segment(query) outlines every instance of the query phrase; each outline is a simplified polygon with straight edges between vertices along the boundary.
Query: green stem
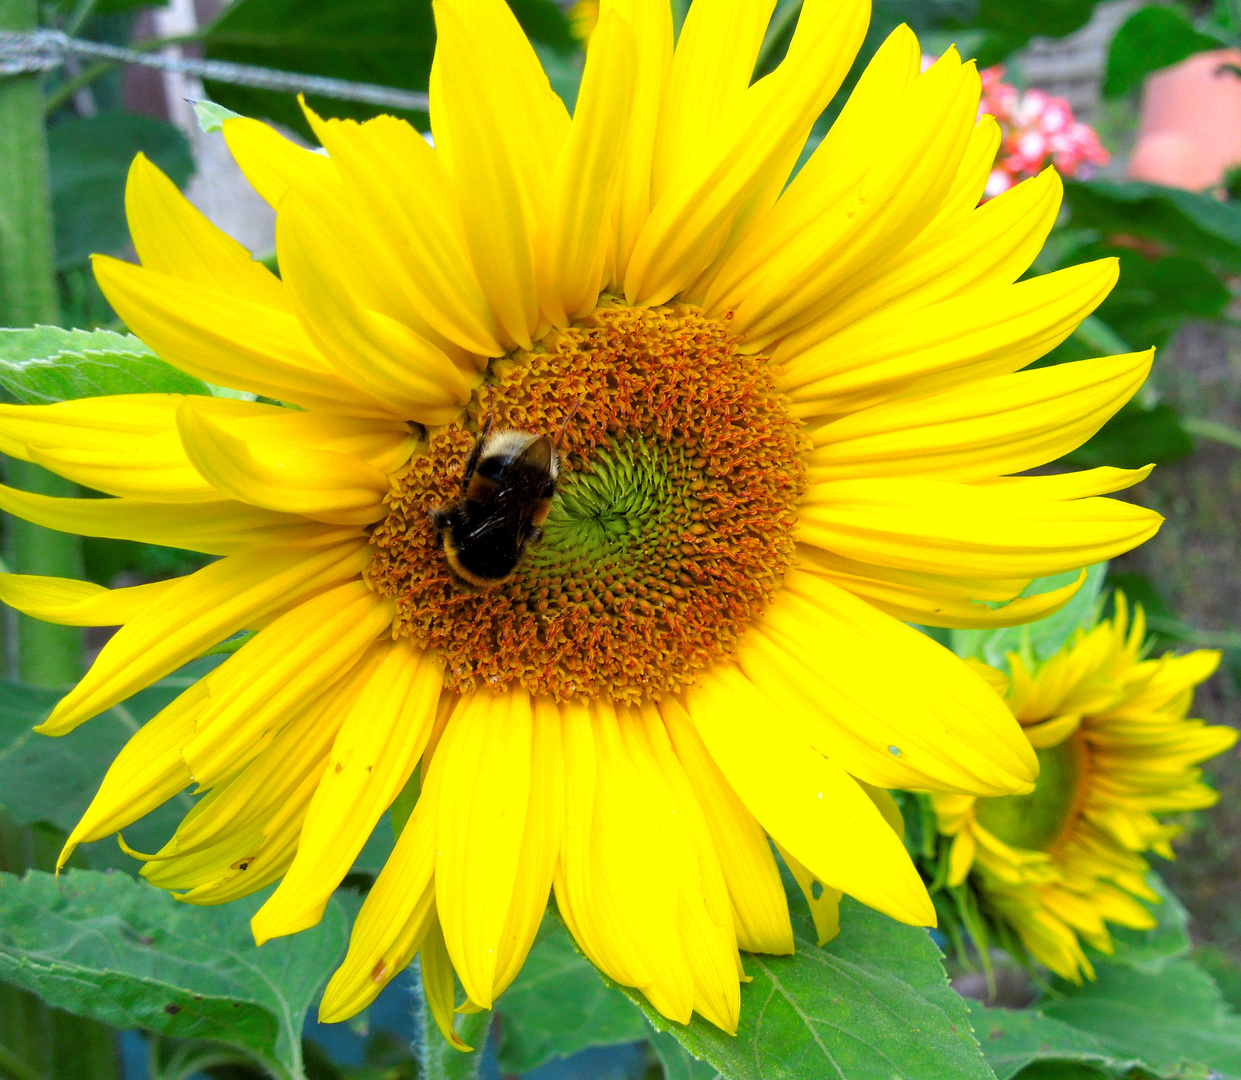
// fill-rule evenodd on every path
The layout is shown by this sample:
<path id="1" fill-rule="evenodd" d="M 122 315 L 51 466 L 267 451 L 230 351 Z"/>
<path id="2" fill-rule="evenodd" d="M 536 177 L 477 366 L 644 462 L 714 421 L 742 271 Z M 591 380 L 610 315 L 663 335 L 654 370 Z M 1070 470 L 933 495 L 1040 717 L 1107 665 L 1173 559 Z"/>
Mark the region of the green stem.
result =
<path id="1" fill-rule="evenodd" d="M 415 992 L 418 1000 L 421 1025 L 421 1037 L 419 1051 L 419 1080 L 476 1080 L 485 1050 L 493 1014 L 488 1010 L 470 1014 L 458 1014 L 455 1026 L 459 1037 L 474 1049 L 467 1053 L 453 1048 L 441 1035 L 433 1017 L 419 976 L 416 980 Z"/>
<path id="2" fill-rule="evenodd" d="M 59 322 L 48 161 L 41 87 L 36 74 L 0 79 L 0 325 L 17 326 Z M 81 674 L 82 630 L 53 626 L 20 617 L 18 633 L 19 676 L 36 685 L 61 686 L 74 682 Z M 80 577 L 82 568 L 81 540 L 44 529 L 9 518 L 9 556 L 15 572 Z M 76 493 L 74 486 L 28 463 L 11 462 L 7 471 L 9 484 L 43 494 L 62 495 Z M 27 31 L 37 28 L 37 0 L 0 0 L 0 30 Z"/>

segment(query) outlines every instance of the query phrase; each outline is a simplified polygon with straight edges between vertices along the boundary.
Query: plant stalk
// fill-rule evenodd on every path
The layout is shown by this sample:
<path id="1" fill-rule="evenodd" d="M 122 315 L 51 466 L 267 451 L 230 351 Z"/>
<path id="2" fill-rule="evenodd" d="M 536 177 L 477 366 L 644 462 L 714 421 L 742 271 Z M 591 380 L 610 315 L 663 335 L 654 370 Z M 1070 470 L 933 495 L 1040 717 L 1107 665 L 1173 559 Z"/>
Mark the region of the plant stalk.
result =
<path id="1" fill-rule="evenodd" d="M 37 73 L 0 79 L 0 325 L 15 326 L 59 323 L 59 316 L 48 164 L 42 93 Z M 83 638 L 81 629 L 44 624 L 21 616 L 18 621 L 18 676 L 35 685 L 58 687 L 72 683 L 81 675 Z M 14 572 L 67 577 L 82 576 L 82 552 L 80 539 L 8 518 L 8 556 Z M 9 484 L 42 494 L 62 496 L 76 494 L 76 486 L 29 463 L 11 461 L 5 473 Z M 0 31 L 29 31 L 37 28 L 37 0 L 0 0 Z"/>
<path id="2" fill-rule="evenodd" d="M 487 1039 L 493 1015 L 490 1010 L 458 1015 L 456 1022 L 457 1033 L 464 1042 L 473 1048 L 471 1052 L 462 1052 L 452 1047 L 442 1036 L 431 1013 L 419 971 L 414 983 L 421 1025 L 419 1052 L 419 1080 L 476 1080 L 486 1048 Z"/>

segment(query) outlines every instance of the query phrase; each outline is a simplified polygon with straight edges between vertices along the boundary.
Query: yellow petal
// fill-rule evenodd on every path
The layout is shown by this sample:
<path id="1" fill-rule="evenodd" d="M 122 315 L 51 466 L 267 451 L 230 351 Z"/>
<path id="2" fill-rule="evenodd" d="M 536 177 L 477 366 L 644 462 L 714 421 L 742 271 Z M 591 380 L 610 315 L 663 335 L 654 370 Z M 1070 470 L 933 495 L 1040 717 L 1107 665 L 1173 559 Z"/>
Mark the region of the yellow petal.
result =
<path id="1" fill-rule="evenodd" d="M 977 486 L 984 491 L 1030 501 L 1055 500 L 1072 500 L 1111 493 L 1129 488 L 1148 477 L 1154 466 L 1149 465 L 1135 470 L 1127 470 L 1110 467 L 1099 467 L 1094 469 L 1039 476 L 999 477 L 980 482 Z"/>
<path id="2" fill-rule="evenodd" d="M 433 917 L 421 950 L 421 973 L 428 1006 L 438 1029 L 445 1039 L 458 1051 L 467 1052 L 474 1050 L 455 1033 L 454 1022 L 455 983 L 453 968 L 439 921 Z"/>
<path id="3" fill-rule="evenodd" d="M 251 921 L 257 943 L 317 924 L 333 890 L 345 876 L 377 821 L 411 776 L 429 736 L 443 681 L 442 665 L 432 654 L 422 653 L 404 639 L 374 647 L 382 656 L 366 684 L 357 688 L 331 750 L 328 767 L 310 803 L 295 860 L 278 889 Z"/>
<path id="4" fill-rule="evenodd" d="M 682 706 L 673 698 L 663 700 L 659 707 L 679 759 L 703 812 L 728 887 L 739 947 L 747 951 L 783 955 L 792 953 L 794 946 L 786 898 L 779 872 L 764 831 L 732 789 L 711 759 Z"/>
<path id="5" fill-rule="evenodd" d="M 563 837 L 565 811 L 563 742 L 559 709 L 550 699 L 539 698 L 534 701 L 532 735 L 532 759 L 530 797 L 518 866 L 518 877 L 498 951 L 493 993 L 497 998 L 518 974 L 533 943 L 545 913 Z"/>
<path id="6" fill-rule="evenodd" d="M 92 261 L 99 286 L 128 327 L 160 356 L 181 369 L 213 383 L 319 411 L 354 416 L 402 418 L 398 409 L 381 397 L 375 397 L 331 370 L 292 313 L 104 256 L 95 256 Z"/>
<path id="7" fill-rule="evenodd" d="M 739 283 L 730 295 L 718 296 L 719 286 L 708 293 L 707 308 L 735 310 L 735 325 L 757 348 L 815 315 L 859 283 L 876 274 L 929 224 L 946 196 L 971 137 L 980 89 L 977 74 L 949 54 L 911 84 L 893 103 L 889 135 L 875 146 L 873 164 L 853 190 L 842 194 L 835 184 L 792 183 L 748 243 L 743 243 L 721 275 Z"/>
<path id="8" fill-rule="evenodd" d="M 315 551 L 254 548 L 209 565 L 179 582 L 165 594 L 159 606 L 124 625 L 106 644 L 89 671 L 37 730 L 47 734 L 62 734 L 160 678 L 237 631 L 297 603 L 301 597 L 358 574 L 370 561 L 366 544 L 354 541 Z"/>
<path id="9" fill-rule="evenodd" d="M 435 888 L 433 876 L 436 852 L 436 830 L 442 761 L 437 757 L 425 773 L 425 782 L 415 807 L 382 871 L 371 888 L 354 923 L 347 956 L 327 985 L 319 1012 L 320 1022 L 335 1022 L 349 1018 L 370 1004 L 388 982 L 403 970 L 421 946 L 435 920 Z"/>
<path id="10" fill-rule="evenodd" d="M 1015 284 L 974 290 L 921 309 L 917 318 L 889 321 L 882 310 L 790 359 L 782 386 L 795 401 L 794 411 L 804 416 L 849 411 L 898 397 L 931 393 L 983 378 L 1019 370 L 1063 341 L 1105 297 L 1117 279 L 1117 264 L 1111 259 L 1065 269 Z"/>
<path id="11" fill-rule="evenodd" d="M 1028 789 L 1038 771 L 1035 757 L 1014 718 L 997 695 L 952 654 L 937 643 L 818 576 L 794 572 L 786 578 L 785 587 L 744 640 L 738 662 L 750 681 L 786 715 L 799 717 L 810 744 L 871 785 L 887 788 L 906 787 L 1000 795 Z M 821 662 L 825 652 L 834 658 L 830 667 Z"/>
<path id="12" fill-rule="evenodd" d="M 272 408 L 268 416 L 237 419 L 217 410 L 210 398 L 201 405 L 187 400 L 177 415 L 183 443 L 194 465 L 218 490 L 244 503 L 340 525 L 365 525 L 381 519 L 387 513 L 382 501 L 390 486 L 386 472 L 360 457 L 327 448 L 329 420 Z M 394 462 L 412 450 L 415 440 L 407 432 L 389 431 Z M 325 422 L 321 431 L 307 425 L 305 420 Z"/>
<path id="13" fill-rule="evenodd" d="M 821 883 L 842 891 L 900 921 L 916 925 L 934 925 L 935 911 L 905 848 L 864 792 L 836 762 L 819 754 L 780 705 L 760 692 L 737 668 L 720 664 L 687 697 L 687 710 L 705 745 L 730 784 L 770 835 L 810 870 Z M 762 731 L 755 728 L 755 719 L 762 717 Z"/>
<path id="14" fill-rule="evenodd" d="M 686 12 L 672 61 L 656 143 L 652 186 L 656 199 L 665 192 L 675 174 L 696 156 L 708 131 L 750 86 L 757 57 L 775 5 L 773 0 L 705 0 Z"/>
<path id="15" fill-rule="evenodd" d="M 944 207 L 925 230 L 886 264 L 876 276 L 853 283 L 847 296 L 817 312 L 807 323 L 776 342 L 772 354 L 780 362 L 797 355 L 812 345 L 881 309 L 889 319 L 906 315 L 974 288 L 1011 284 L 1029 268 L 1055 221 L 1062 199 L 1062 186 L 1057 174 L 1050 168 L 978 207 L 976 198 L 966 216 L 944 216 Z M 983 177 L 984 183 L 995 153 L 993 148 Z M 977 128 L 971 147 L 978 141 Z"/>
<path id="16" fill-rule="evenodd" d="M 798 539 L 859 561 L 929 573 L 983 574 L 998 577 L 1038 578 L 1103 561 L 1139 545 L 1156 532 L 1163 518 L 1149 510 L 1116 500 L 1088 498 L 1065 502 L 1037 500 L 1038 484 L 1025 499 L 1010 486 L 978 487 L 935 480 L 886 478 L 873 480 L 842 480 L 813 486 L 800 510 Z"/>
<path id="17" fill-rule="evenodd" d="M 933 626 L 964 628 L 982 628 L 1019 625 L 1040 620 L 1063 608 L 1086 581 L 1084 569 L 1075 582 L 1048 592 L 1013 600 L 1001 607 L 991 607 L 980 601 L 955 596 L 950 593 L 887 580 L 877 576 L 842 573 L 819 561 L 828 553 L 804 548 L 802 567 L 861 597 L 882 611 L 903 621 Z"/>
<path id="18" fill-rule="evenodd" d="M 63 867 L 78 844 L 100 839 L 124 828 L 172 798 L 192 783 L 192 778 L 181 754 L 181 748 L 192 735 L 195 720 L 209 693 L 209 675 L 183 693 L 135 732 L 111 764 L 94 798 L 70 834 L 57 860 L 57 870 Z"/>
<path id="19" fill-rule="evenodd" d="M 279 211 L 286 195 L 295 186 L 329 183 L 335 179 L 335 168 L 329 159 L 290 141 L 266 124 L 256 120 L 238 117 L 227 119 L 222 126 L 222 132 L 230 151 L 249 182 L 272 207 Z"/>
<path id="20" fill-rule="evenodd" d="M 195 737 L 183 750 L 196 782 L 205 788 L 233 775 L 264 748 L 295 713 L 354 667 L 381 633 L 388 633 L 394 610 L 391 600 L 372 594 L 365 582 L 355 580 L 321 593 L 292 608 L 249 640 L 226 664 L 232 669 L 199 718 Z"/>
<path id="21" fill-rule="evenodd" d="M 510 341 L 528 349 L 539 322 L 534 272 L 533 236 L 548 195 L 548 161 L 555 161 L 568 134 L 569 118 L 561 100 L 553 93 L 535 53 L 508 6 L 500 0 L 437 0 L 434 6 L 438 33 L 434 73 L 444 91 L 432 101 L 432 127 L 438 144 L 443 131 L 460 200 L 467 243 L 482 290 Z"/>
<path id="22" fill-rule="evenodd" d="M 165 593 L 176 584 L 176 579 L 112 590 L 84 581 L 41 576 L 9 574 L 0 574 L 0 601 L 28 616 L 59 625 L 82 626 L 121 626 L 159 602 Z"/>
<path id="23" fill-rule="evenodd" d="M 176 414 L 184 395 L 147 394 L 98 397 L 34 406 L 0 404 L 0 452 L 22 460 L 38 462 L 69 479 L 109 494 L 179 503 L 218 500 L 220 495 L 194 469 L 186 456 L 176 429 Z"/>
<path id="24" fill-rule="evenodd" d="M 142 265 L 152 270 L 273 307 L 288 307 L 280 280 L 262 264 L 253 260 L 249 252 L 207 220 L 157 167 L 140 152 L 131 164 L 126 189 L 126 213 L 132 239 Z"/>
<path id="25" fill-rule="evenodd" d="M 43 496 L 0 486 L 0 508 L 44 527 L 83 535 L 132 540 L 221 555 L 231 554 L 251 546 L 331 544 L 361 534 L 357 529 L 333 528 L 280 513 L 232 501 L 202 502 L 180 505 L 131 499 L 80 499 Z"/>
<path id="26" fill-rule="evenodd" d="M 657 130 L 672 62 L 673 31 L 670 5 L 662 0 L 614 0 L 615 4 L 631 21 L 635 37 L 635 63 L 632 113 L 629 120 L 628 137 L 622 146 L 623 159 L 617 167 L 616 246 L 611 281 L 617 285 L 624 279 L 633 247 L 650 211 L 652 196 L 652 167 Z"/>
<path id="27" fill-rule="evenodd" d="M 547 201 L 535 238 L 535 276 L 541 311 L 554 325 L 563 327 L 596 306 L 612 252 L 617 186 L 614 178 L 621 164 L 628 134 L 627 126 L 633 107 L 633 79 L 637 62 L 633 26 L 613 8 L 604 11 L 590 40 L 583 77 L 569 134 L 552 173 Z"/>
<path id="28" fill-rule="evenodd" d="M 789 868 L 803 895 L 810 910 L 817 934 L 817 944 L 821 947 L 839 934 L 839 902 L 843 893 L 817 881 L 814 875 L 786 850 L 777 844 L 781 857 Z M 815 884 L 819 886 L 816 896 Z"/>
<path id="29" fill-rule="evenodd" d="M 864 35 L 869 5 L 855 0 L 810 0 L 803 7 L 787 54 L 780 66 L 727 104 L 718 117 L 703 131 L 699 142 L 669 176 L 636 243 L 625 278 L 625 294 L 630 304 L 661 303 L 695 280 L 711 263 L 727 239 L 728 231 L 743 204 L 756 190 L 784 177 L 771 175 L 791 165 L 789 152 L 802 144 L 812 124 L 838 88 Z M 675 90 L 670 86 L 669 101 L 675 100 Z"/>
<path id="30" fill-rule="evenodd" d="M 1065 364 L 986 379 L 934 395 L 891 402 L 853 413 L 813 431 L 814 450 L 809 459 L 811 475 L 815 480 L 833 480 L 867 476 L 909 476 L 924 473 L 941 480 L 969 481 L 1019 472 L 1062 456 L 1088 439 L 1135 393 L 1149 372 L 1154 350 Z"/>
<path id="31" fill-rule="evenodd" d="M 502 333 L 483 296 L 468 254 L 455 191 L 441 157 L 409 123 L 385 115 L 360 124 L 350 120 L 322 120 L 308 113 L 316 133 L 337 166 L 346 185 L 357 194 L 351 205 L 355 214 L 364 215 L 372 232 L 383 233 L 392 249 L 400 253 L 396 286 L 405 291 L 411 303 L 440 334 L 463 348 L 487 357 L 503 353 L 500 337 Z"/>
<path id="32" fill-rule="evenodd" d="M 517 690 L 495 695 L 480 691 L 466 697 L 453 715 L 435 756 L 444 760 L 437 831 L 436 905 L 447 948 L 469 999 L 488 1009 L 491 1005 L 499 945 L 516 885 L 531 782 L 532 708 L 526 692 Z"/>

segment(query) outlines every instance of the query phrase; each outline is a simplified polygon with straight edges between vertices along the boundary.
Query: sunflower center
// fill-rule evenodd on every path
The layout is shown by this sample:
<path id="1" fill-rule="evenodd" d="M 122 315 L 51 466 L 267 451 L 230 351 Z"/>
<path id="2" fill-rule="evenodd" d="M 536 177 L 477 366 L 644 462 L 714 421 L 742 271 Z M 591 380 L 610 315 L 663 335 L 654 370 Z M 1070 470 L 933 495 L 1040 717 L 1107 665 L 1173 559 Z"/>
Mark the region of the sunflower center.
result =
<path id="1" fill-rule="evenodd" d="M 492 365 L 489 379 L 474 396 L 463 424 L 431 432 L 424 450 L 393 478 L 388 517 L 374 529 L 368 581 L 398 603 L 395 631 L 442 653 L 450 687 L 461 691 L 518 684 L 565 701 L 602 696 L 632 704 L 684 689 L 709 664 L 732 654 L 745 629 L 777 591 L 792 557 L 796 506 L 806 482 L 800 427 L 775 389 L 771 361 L 738 352 L 725 324 L 683 304 L 633 310 L 605 297 L 590 317 Z M 559 439 L 560 477 L 540 538 L 527 545 L 512 577 L 483 588 L 464 584 L 450 569 L 429 514 L 460 501 L 464 464 L 489 417 L 494 431 L 513 429 Z"/>
<path id="2" fill-rule="evenodd" d="M 1034 790 L 1030 794 L 978 799 L 976 810 L 977 821 L 995 836 L 1013 847 L 1044 851 L 1051 850 L 1070 828 L 1081 805 L 1087 778 L 1086 748 L 1079 732 L 1056 746 L 1035 751 L 1041 768 Z"/>

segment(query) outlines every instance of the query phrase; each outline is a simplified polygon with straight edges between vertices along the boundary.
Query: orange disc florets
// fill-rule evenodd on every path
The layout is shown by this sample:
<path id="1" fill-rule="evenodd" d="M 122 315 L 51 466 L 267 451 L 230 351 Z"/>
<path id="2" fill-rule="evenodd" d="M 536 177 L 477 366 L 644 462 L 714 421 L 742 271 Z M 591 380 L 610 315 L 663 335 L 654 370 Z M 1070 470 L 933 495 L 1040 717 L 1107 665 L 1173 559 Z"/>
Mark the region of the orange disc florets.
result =
<path id="1" fill-rule="evenodd" d="M 397 600 L 395 631 L 442 653 L 448 686 L 463 691 L 518 682 L 532 692 L 567 700 L 602 696 L 633 703 L 685 688 L 706 665 L 732 654 L 742 633 L 778 589 L 792 557 L 796 505 L 805 485 L 801 429 L 776 391 L 769 359 L 738 352 L 725 324 L 684 305 L 634 309 L 605 302 L 594 313 L 564 331 L 553 331 L 534 348 L 494 363 L 490 380 L 476 393 L 465 424 L 432 432 L 426 446 L 393 479 L 388 516 L 372 532 L 374 555 L 366 576 L 375 589 Z M 528 547 L 512 579 L 480 591 L 453 577 L 428 515 L 458 498 L 465 460 L 489 415 L 494 426 L 560 436 L 561 471 L 558 490 L 541 539 Z"/>

